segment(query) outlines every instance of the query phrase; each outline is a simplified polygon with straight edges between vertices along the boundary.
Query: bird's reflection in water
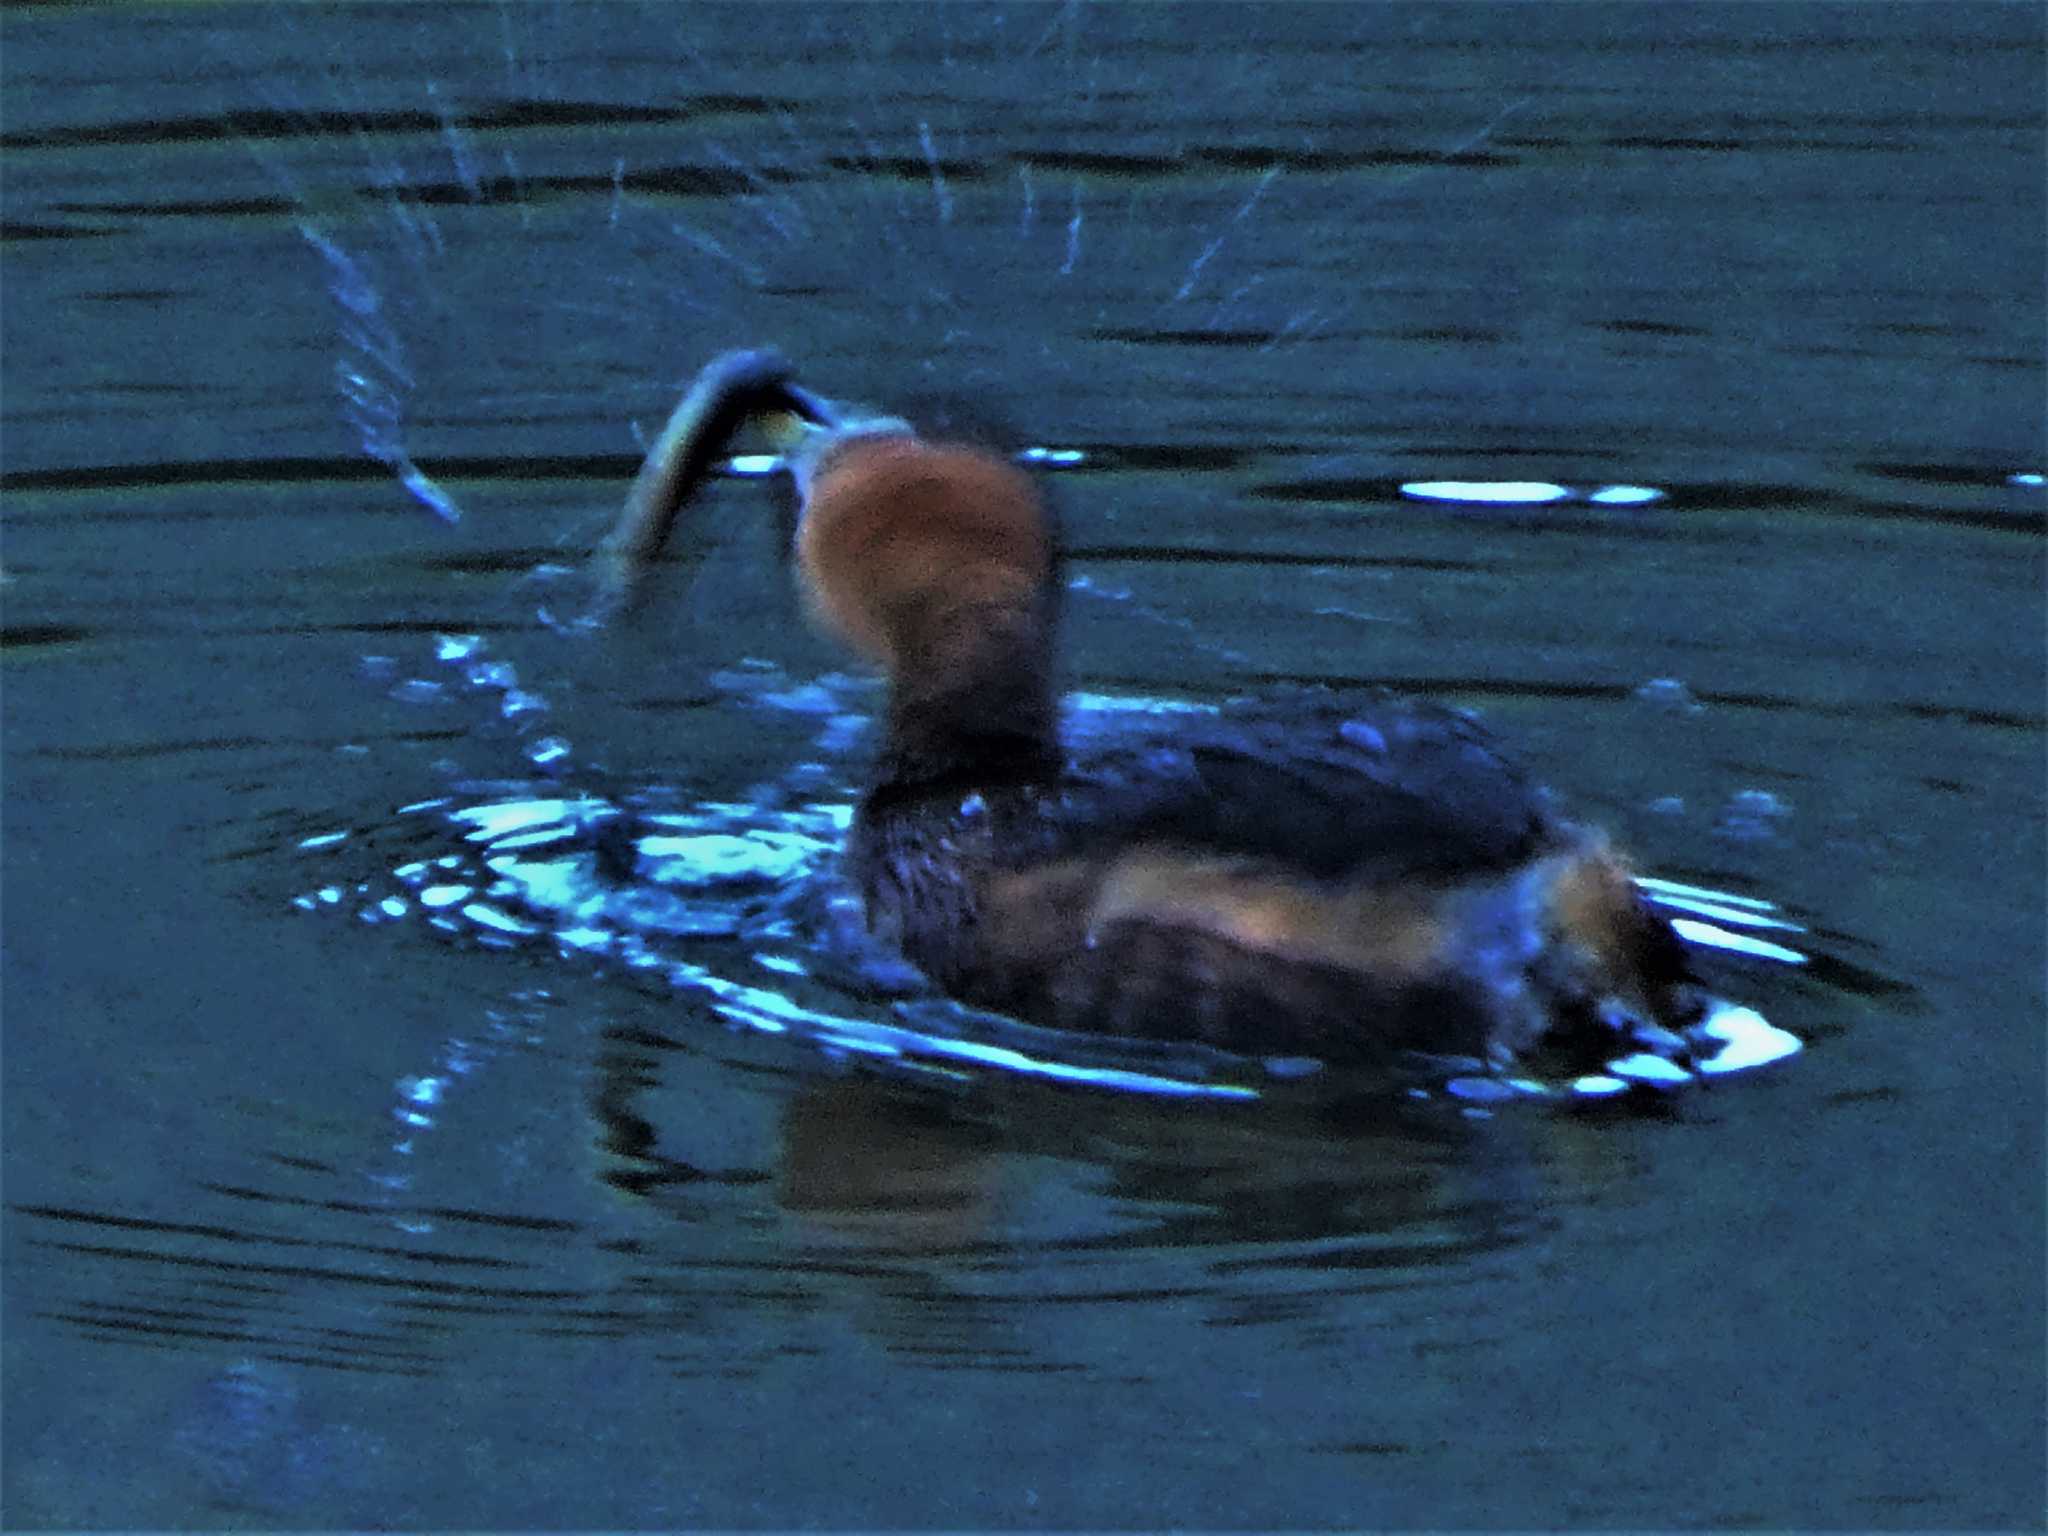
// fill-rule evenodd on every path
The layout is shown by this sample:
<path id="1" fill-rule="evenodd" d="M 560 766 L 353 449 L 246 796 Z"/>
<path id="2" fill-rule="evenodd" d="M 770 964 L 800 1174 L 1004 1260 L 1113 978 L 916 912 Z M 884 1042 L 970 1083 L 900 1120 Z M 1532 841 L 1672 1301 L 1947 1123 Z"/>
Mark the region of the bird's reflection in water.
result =
<path id="1" fill-rule="evenodd" d="M 717 1171 L 700 1149 L 715 1115 L 690 1052 L 651 1048 L 613 1041 L 597 1103 L 616 1164 L 606 1178 L 675 1217 L 670 1239 L 657 1238 L 642 1252 L 687 1288 L 706 1278 L 701 1201 L 732 1197 L 746 1202 L 756 1242 L 709 1262 L 721 1273 L 775 1274 L 774 1306 L 756 1322 L 792 1330 L 799 1315 L 837 1316 L 890 1353 L 931 1366 L 1040 1371 L 1078 1368 L 1063 1319 L 1080 1307 L 1189 1307 L 1210 1326 L 1315 1321 L 1337 1297 L 1461 1286 L 1545 1224 L 1541 1116 L 1476 1117 L 1450 1104 L 1320 1099 L 1235 1105 L 1160 1103 L 1032 1085 L 905 1080 L 862 1067 L 768 1080 L 754 1133 L 764 1166 Z"/>
<path id="2" fill-rule="evenodd" d="M 939 1368 L 1055 1369 L 1032 1342 L 1030 1324 L 981 1282 L 1004 1264 L 999 1255 L 1024 1190 L 998 1131 L 938 1096 L 858 1075 L 809 1081 L 784 1103 L 775 1196 L 809 1268 L 836 1273 L 851 1325 L 900 1359 Z"/>
<path id="3" fill-rule="evenodd" d="M 1532 1169 L 1522 1127 L 1505 1120 L 1476 1121 L 1440 1102 L 1416 1105 L 1374 1098 L 1221 1106 L 1152 1103 L 1024 1086 L 970 1110 L 880 1079 L 857 1076 L 811 1086 L 787 1103 L 778 1190 L 786 1209 L 906 1253 L 947 1245 L 1060 1251 L 1200 1250 L 1220 1264 L 1275 1246 L 1296 1254 L 1365 1244 L 1392 1256 L 1445 1245 L 1488 1248 L 1512 1239 L 1531 1194 Z M 1062 1186 L 1080 1202 L 1051 1196 L 1047 1184 Z"/>
<path id="4" fill-rule="evenodd" d="M 1004 1152 L 999 1132 L 950 1108 L 935 1095 L 908 1092 L 864 1075 L 806 1082 L 786 1103 L 781 1122 L 781 1160 L 775 1186 L 778 1204 L 822 1244 L 908 1255 L 980 1247 L 998 1239 L 1003 1218 Z"/>

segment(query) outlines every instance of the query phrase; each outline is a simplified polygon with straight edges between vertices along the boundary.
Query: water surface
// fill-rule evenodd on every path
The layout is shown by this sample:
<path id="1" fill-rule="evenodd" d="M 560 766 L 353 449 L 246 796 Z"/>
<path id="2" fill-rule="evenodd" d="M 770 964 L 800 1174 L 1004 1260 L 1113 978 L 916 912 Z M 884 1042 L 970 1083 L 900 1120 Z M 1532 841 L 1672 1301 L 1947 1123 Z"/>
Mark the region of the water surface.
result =
<path id="1" fill-rule="evenodd" d="M 10 12 L 5 31 L 4 548 L 5 1516 L 12 1525 L 2014 1527 L 2042 1521 L 2043 32 L 2030 7 L 733 8 L 544 5 Z M 870 690 L 804 629 L 784 587 L 770 487 L 721 481 L 642 624 L 566 633 L 586 553 L 681 384 L 717 348 L 773 341 L 823 390 L 889 405 L 963 393 L 1034 442 L 1087 455 L 1055 480 L 1074 551 L 1069 682 L 1096 698 L 1204 705 L 1255 687 L 1388 681 L 1477 707 L 1659 874 L 1776 905 L 1812 964 L 1717 963 L 1716 977 L 1808 1043 L 1794 1061 L 1643 1107 L 1568 1113 L 1133 1094 L 997 1071 L 888 1071 L 742 1020 L 654 968 L 435 927 L 399 867 L 461 847 L 404 806 L 552 793 L 679 815 L 710 802 L 828 834 L 858 775 Z M 789 1008 L 844 1003 L 730 932 L 677 950 Z M 1404 496 L 1424 481 L 1555 482 L 1572 496 L 1505 506 Z"/>

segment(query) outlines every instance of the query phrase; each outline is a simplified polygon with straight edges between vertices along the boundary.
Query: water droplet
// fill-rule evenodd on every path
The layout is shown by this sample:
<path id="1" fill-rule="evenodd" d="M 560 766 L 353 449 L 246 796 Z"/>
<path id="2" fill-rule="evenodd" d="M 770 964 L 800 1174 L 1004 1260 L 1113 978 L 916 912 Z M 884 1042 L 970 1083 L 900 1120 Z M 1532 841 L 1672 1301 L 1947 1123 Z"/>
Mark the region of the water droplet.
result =
<path id="1" fill-rule="evenodd" d="M 429 704 L 441 702 L 444 693 L 443 686 L 437 682 L 418 678 L 405 680 L 390 690 L 389 696 L 397 702 L 408 704 Z"/>
<path id="2" fill-rule="evenodd" d="M 1777 824 L 1790 816 L 1791 808 L 1784 800 L 1768 791 L 1748 788 L 1733 795 L 1717 819 L 1715 830 L 1720 835 L 1740 841 L 1764 841 L 1776 836 Z"/>
<path id="3" fill-rule="evenodd" d="M 1384 754 L 1388 749 L 1384 734 L 1376 727 L 1362 720 L 1347 720 L 1340 725 L 1338 734 L 1344 741 L 1374 754 Z"/>
<path id="4" fill-rule="evenodd" d="M 1674 713 L 1698 713 L 1701 707 L 1687 685 L 1680 679 L 1668 677 L 1652 678 L 1636 688 L 1633 696 L 1641 701 Z"/>
<path id="5" fill-rule="evenodd" d="M 1628 1084 L 1620 1079 L 1604 1075 L 1588 1075 L 1575 1079 L 1571 1085 L 1573 1092 L 1588 1097 L 1607 1097 L 1626 1092 Z"/>
<path id="6" fill-rule="evenodd" d="M 1645 1052 L 1636 1053 L 1607 1062 L 1606 1066 L 1608 1074 L 1621 1079 L 1658 1086 L 1671 1086 L 1692 1081 L 1694 1076 L 1683 1067 L 1663 1057 Z"/>

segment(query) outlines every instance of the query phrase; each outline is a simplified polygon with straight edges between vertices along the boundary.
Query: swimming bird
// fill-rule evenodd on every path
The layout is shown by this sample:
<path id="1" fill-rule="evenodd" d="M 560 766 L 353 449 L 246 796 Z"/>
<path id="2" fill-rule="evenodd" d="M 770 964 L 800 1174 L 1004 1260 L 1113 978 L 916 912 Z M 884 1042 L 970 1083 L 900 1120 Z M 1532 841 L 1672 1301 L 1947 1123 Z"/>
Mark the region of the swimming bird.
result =
<path id="1" fill-rule="evenodd" d="M 845 858 L 872 934 L 961 1001 L 1057 1028 L 1375 1067 L 1418 1053 L 1509 1065 L 1537 1050 L 1648 1051 L 1682 1061 L 1709 999 L 1688 973 L 1683 943 L 1638 893 L 1627 862 L 1600 830 L 1571 818 L 1469 714 L 1392 694 L 1294 691 L 1095 752 L 1072 751 L 1063 737 L 1054 677 L 1062 582 L 1057 522 L 1039 484 L 1012 459 L 971 442 L 926 438 L 902 418 L 855 414 L 801 388 L 777 352 L 730 352 L 705 368 L 650 455 L 603 556 L 616 594 L 625 598 L 734 431 L 759 423 L 782 450 L 799 498 L 793 564 L 811 617 L 882 672 L 888 697 Z"/>

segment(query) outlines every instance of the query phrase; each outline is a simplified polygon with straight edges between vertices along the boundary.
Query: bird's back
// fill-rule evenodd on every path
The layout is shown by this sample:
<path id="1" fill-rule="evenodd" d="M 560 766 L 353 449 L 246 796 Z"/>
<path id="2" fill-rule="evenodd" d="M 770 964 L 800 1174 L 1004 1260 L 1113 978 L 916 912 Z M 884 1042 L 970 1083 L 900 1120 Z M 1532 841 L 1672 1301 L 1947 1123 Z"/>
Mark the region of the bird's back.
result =
<path id="1" fill-rule="evenodd" d="M 1388 696 L 1306 695 L 1090 753 L 1056 774 L 875 786 L 862 809 L 854 858 L 876 926 L 951 993 L 1049 1025 L 1129 1036 L 1193 1039 L 1240 1051 L 1377 1061 L 1401 1051 L 1510 1056 L 1550 1029 L 1556 1009 L 1665 987 L 1683 975 L 1676 944 L 1642 908 L 1603 845 L 1555 815 L 1545 794 L 1464 715 Z"/>

